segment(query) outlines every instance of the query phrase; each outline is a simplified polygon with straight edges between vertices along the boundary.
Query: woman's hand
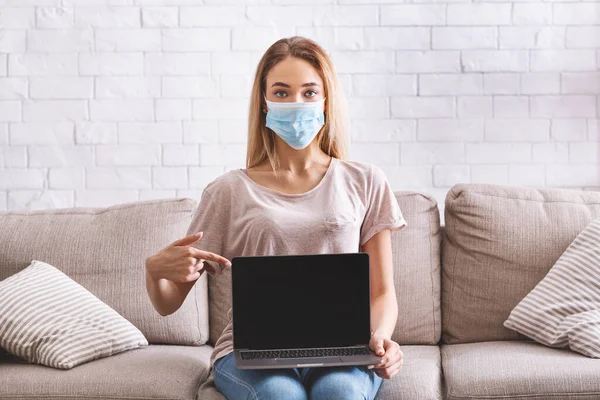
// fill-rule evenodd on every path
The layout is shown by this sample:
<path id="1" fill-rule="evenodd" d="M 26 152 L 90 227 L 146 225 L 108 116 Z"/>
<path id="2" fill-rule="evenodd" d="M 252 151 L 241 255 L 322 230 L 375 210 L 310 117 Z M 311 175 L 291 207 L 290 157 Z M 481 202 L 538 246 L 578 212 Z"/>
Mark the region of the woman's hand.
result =
<path id="1" fill-rule="evenodd" d="M 217 274 L 214 266 L 203 261 L 212 261 L 225 267 L 231 267 L 231 262 L 225 258 L 217 254 L 197 249 L 197 248 L 190 246 L 202 238 L 203 232 L 187 236 L 172 243 L 156 254 L 149 257 L 146 261 L 146 269 L 149 275 L 155 280 L 162 278 L 175 282 L 189 282 L 197 280 L 205 269 L 212 275 Z"/>
<path id="2" fill-rule="evenodd" d="M 399 372 L 403 364 L 403 353 L 400 349 L 399 344 L 392 340 L 381 336 L 375 333 L 371 338 L 369 345 L 372 350 L 379 356 L 382 356 L 383 360 L 382 364 L 377 364 L 373 366 L 369 366 L 369 370 L 371 367 L 377 375 L 385 379 L 389 379 Z"/>

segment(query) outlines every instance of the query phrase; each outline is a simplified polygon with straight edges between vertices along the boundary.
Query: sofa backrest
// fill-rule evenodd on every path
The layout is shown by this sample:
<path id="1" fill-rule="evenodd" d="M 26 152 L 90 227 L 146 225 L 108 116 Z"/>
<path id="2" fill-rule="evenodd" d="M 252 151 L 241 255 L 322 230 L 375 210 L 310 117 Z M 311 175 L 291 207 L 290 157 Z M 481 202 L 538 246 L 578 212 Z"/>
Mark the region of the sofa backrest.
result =
<path id="1" fill-rule="evenodd" d="M 482 184 L 456 184 L 447 194 L 445 202 L 444 236 L 442 244 L 442 343 L 451 344 L 484 341 L 525 339 L 525 337 L 502 326 L 511 311 L 542 279 L 578 234 L 594 218 L 600 216 L 600 192 L 583 191 L 564 189 L 540 189 Z"/>
<path id="2" fill-rule="evenodd" d="M 189 199 L 168 199 L 130 203 L 104 208 L 78 208 L 0 213 L 0 281 L 28 266 L 33 259 L 44 261 L 54 266 L 83 286 L 141 330 L 150 343 L 184 344 L 191 345 L 204 343 L 208 338 L 208 323 L 206 278 L 199 281 L 178 311 L 170 316 L 162 317 L 154 309 L 147 294 L 145 284 L 145 260 L 172 242 L 184 236 L 197 206 L 197 201 Z"/>
<path id="3" fill-rule="evenodd" d="M 407 227 L 392 234 L 392 244 L 395 284 L 399 309 L 398 319 L 393 339 L 402 344 L 438 344 L 441 332 L 440 297 L 440 242 L 441 238 L 439 213 L 436 200 L 427 194 L 409 191 L 397 191 L 395 194 L 404 217 L 407 222 Z M 228 322 L 227 311 L 231 306 L 231 274 L 223 274 L 208 277 L 210 318 L 210 343 L 215 343 Z"/>

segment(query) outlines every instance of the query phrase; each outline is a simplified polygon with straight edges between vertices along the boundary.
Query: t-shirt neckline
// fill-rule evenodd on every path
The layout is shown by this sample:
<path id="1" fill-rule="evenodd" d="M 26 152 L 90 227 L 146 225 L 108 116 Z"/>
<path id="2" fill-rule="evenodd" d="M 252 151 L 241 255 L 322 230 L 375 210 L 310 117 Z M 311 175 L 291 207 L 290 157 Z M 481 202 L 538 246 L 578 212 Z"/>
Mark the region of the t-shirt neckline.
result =
<path id="1" fill-rule="evenodd" d="M 301 193 L 294 194 L 284 193 L 280 191 L 273 189 L 269 188 L 258 183 L 251 178 L 245 173 L 243 169 L 237 169 L 238 174 L 242 176 L 242 178 L 248 180 L 252 185 L 265 192 L 277 195 L 283 197 L 293 198 L 297 198 L 307 196 L 319 190 L 320 187 L 323 186 L 332 174 L 336 163 L 337 163 L 337 159 L 332 156 L 330 163 L 324 175 L 317 185 L 311 189 L 305 192 Z"/>

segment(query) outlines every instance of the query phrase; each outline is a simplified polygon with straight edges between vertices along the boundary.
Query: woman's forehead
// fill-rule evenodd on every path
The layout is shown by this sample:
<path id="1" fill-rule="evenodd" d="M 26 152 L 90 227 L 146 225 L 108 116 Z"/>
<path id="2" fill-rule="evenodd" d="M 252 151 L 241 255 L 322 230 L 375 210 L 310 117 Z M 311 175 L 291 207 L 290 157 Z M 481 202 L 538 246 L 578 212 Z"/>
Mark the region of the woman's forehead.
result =
<path id="1" fill-rule="evenodd" d="M 318 72 L 308 61 L 293 57 L 289 57 L 276 64 L 268 73 L 266 79 L 267 87 L 269 87 L 276 82 L 282 82 L 294 87 L 299 87 L 307 83 L 315 82 L 322 87 L 322 80 Z"/>

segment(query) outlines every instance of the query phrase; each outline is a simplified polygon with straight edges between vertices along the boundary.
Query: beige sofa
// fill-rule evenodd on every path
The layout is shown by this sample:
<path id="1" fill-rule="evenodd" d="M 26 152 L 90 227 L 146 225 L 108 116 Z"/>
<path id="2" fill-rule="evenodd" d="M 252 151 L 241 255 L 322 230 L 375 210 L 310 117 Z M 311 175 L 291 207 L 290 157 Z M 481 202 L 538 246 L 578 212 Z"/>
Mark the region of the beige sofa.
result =
<path id="1" fill-rule="evenodd" d="M 393 236 L 393 257 L 400 314 L 393 338 L 401 344 L 405 360 L 400 373 L 382 385 L 377 399 L 600 399 L 600 361 L 567 350 L 544 347 L 502 326 L 511 309 L 536 285 L 584 226 L 600 214 L 600 192 L 525 188 L 478 184 L 457 184 L 446 194 L 444 227 L 440 226 L 440 217 L 436 201 L 425 193 L 401 191 L 396 195 L 409 226 Z M 226 322 L 226 312 L 230 302 L 227 275 L 200 279 L 178 312 L 164 318 L 154 311 L 144 289 L 144 259 L 186 233 L 198 200 L 171 199 L 139 202 L 100 209 L 81 208 L 0 213 L 0 280 L 20 270 L 36 259 L 52 263 L 127 318 L 144 333 L 152 345 L 93 361 L 65 371 L 29 364 L 4 353 L 0 355 L 0 399 L 224 399 L 216 392 L 207 367 L 212 346 Z"/>

